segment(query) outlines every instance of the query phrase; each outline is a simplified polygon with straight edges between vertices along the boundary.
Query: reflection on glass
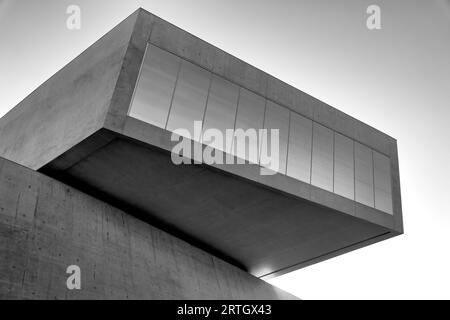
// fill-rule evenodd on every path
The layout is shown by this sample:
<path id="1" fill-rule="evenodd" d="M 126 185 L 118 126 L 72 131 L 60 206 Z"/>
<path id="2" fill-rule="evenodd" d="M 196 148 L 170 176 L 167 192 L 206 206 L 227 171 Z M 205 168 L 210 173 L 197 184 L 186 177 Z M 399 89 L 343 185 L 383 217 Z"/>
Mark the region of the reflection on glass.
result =
<path id="1" fill-rule="evenodd" d="M 241 88 L 237 113 L 236 124 L 236 130 L 237 134 L 241 130 L 246 133 L 246 149 L 233 149 L 233 154 L 241 158 L 257 164 L 259 160 L 258 146 L 258 130 L 263 128 L 264 115 L 265 109 L 265 100 L 264 98 L 245 89 Z M 250 152 L 250 150 L 256 150 L 256 152 Z M 251 132 L 255 130 L 256 135 Z M 235 143 L 233 147 L 236 147 Z"/>
<path id="2" fill-rule="evenodd" d="M 334 161 L 334 192 L 344 197 L 354 200 L 354 158 L 353 141 L 345 136 L 335 133 Z"/>
<path id="3" fill-rule="evenodd" d="M 393 215 L 392 204 L 391 179 L 390 160 L 389 158 L 373 150 L 374 170 L 375 199 L 375 208 Z"/>
<path id="4" fill-rule="evenodd" d="M 183 60 L 179 76 L 176 87 L 172 105 L 168 120 L 167 129 L 173 131 L 177 129 L 188 129 L 192 138 L 198 141 L 200 140 L 201 132 L 195 133 L 198 135 L 194 137 L 194 121 L 203 121 L 203 117 L 205 109 L 209 85 L 211 77 L 211 73 L 193 64 Z"/>
<path id="5" fill-rule="evenodd" d="M 286 173 L 287 153 L 290 112 L 285 108 L 281 106 L 270 101 L 267 101 L 266 111 L 265 118 L 265 123 L 264 127 L 268 132 L 267 144 L 269 152 L 272 149 L 270 144 L 271 142 L 270 135 L 271 137 L 271 129 L 279 129 L 279 167 L 278 172 L 284 174 Z"/>
<path id="6" fill-rule="evenodd" d="M 130 115 L 136 118 L 165 129 L 166 123 L 180 62 L 178 57 L 150 44 L 147 49 L 145 59 L 143 63 L 138 84 L 134 96 L 132 106 L 130 111 Z"/>
<path id="7" fill-rule="evenodd" d="M 230 82 L 216 76 L 214 76 L 212 82 L 210 90 L 205 114 L 205 118 L 203 126 L 203 130 L 212 129 L 219 129 L 222 133 L 225 138 L 227 129 L 234 130 L 236 112 L 239 93 L 239 87 Z M 229 150 L 226 150 L 223 140 L 219 141 L 208 142 L 209 145 L 220 150 L 231 152 L 231 145 Z"/>
<path id="8" fill-rule="evenodd" d="M 288 157 L 287 174 L 289 176 L 307 183 L 310 183 L 312 146 L 312 120 L 307 119 L 295 113 L 291 113 Z"/>
<path id="9" fill-rule="evenodd" d="M 373 177 L 373 167 L 372 150 L 367 147 L 355 142 L 355 200 L 370 207 L 374 207 L 374 200 Z"/>
<path id="10" fill-rule="evenodd" d="M 321 125 L 314 123 L 313 130 L 313 145 L 312 168 L 312 184 L 316 186 L 329 191 L 333 192 L 333 131 Z"/>

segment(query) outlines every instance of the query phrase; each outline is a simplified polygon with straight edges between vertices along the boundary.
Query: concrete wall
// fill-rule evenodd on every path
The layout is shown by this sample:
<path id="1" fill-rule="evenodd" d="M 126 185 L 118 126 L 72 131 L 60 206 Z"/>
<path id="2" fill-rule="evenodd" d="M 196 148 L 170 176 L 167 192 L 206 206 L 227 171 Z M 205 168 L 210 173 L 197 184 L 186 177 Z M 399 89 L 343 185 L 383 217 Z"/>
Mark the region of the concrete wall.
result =
<path id="1" fill-rule="evenodd" d="M 38 169 L 90 135 L 103 126 L 113 95 L 116 90 L 117 79 L 122 69 L 127 67 L 123 63 L 130 39 L 134 29 L 138 13 L 136 12 L 95 43 L 33 92 L 6 115 L 0 119 L 0 156 L 34 169 Z"/>
<path id="2" fill-rule="evenodd" d="M 0 158 L 0 299 L 257 299 L 290 299 L 294 297 L 213 256 L 104 203 L 39 173 Z M 82 273 L 82 290 L 69 291 L 66 286 L 66 267 L 74 264 L 80 266 Z"/>

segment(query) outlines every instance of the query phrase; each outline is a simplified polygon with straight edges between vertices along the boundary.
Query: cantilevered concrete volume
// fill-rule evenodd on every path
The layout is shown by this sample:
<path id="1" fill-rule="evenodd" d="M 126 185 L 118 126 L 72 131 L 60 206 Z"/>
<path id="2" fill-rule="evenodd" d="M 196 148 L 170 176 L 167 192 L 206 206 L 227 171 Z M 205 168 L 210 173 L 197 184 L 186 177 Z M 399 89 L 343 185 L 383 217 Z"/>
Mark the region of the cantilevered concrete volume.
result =
<path id="1" fill-rule="evenodd" d="M 1 248 L 0 295 L 9 298 L 31 297 L 58 298 L 288 298 L 287 294 L 259 280 L 283 274 L 403 233 L 397 146 L 396 140 L 190 34 L 140 8 L 43 84 L 0 120 L 0 165 L 0 220 L 2 243 L 7 243 Z M 175 165 L 170 158 L 176 142 L 171 137 L 175 128 L 188 127 L 195 121 L 201 121 L 204 127 L 227 129 L 278 129 L 280 133 L 280 167 L 275 175 L 261 175 L 260 163 Z M 87 272 L 86 289 L 68 293 L 64 285 L 64 265 L 77 264 Z M 203 148 L 207 147 L 200 141 L 191 141 Z"/>

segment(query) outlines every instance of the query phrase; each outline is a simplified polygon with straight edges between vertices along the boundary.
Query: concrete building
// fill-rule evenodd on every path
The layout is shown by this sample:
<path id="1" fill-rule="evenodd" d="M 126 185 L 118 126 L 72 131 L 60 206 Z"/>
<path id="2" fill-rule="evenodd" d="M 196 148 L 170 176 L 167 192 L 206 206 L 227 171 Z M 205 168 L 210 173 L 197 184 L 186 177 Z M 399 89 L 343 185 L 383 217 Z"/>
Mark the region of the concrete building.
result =
<path id="1" fill-rule="evenodd" d="M 286 273 L 403 233 L 397 146 L 395 139 L 284 83 L 140 8 L 43 84 L 0 120 L 0 183 L 0 298 L 104 298 L 223 299 L 283 299 L 294 297 L 260 280 Z M 184 128 L 193 133 L 195 121 L 199 121 L 203 130 L 214 128 L 224 133 L 228 129 L 277 129 L 279 133 L 279 165 L 275 174 L 261 175 L 262 158 L 217 146 L 235 164 L 174 164 L 172 158 L 177 142 L 170 138 L 175 129 Z M 66 267 L 77 264 L 82 270 L 82 290 L 67 290 Z M 202 151 L 208 148 L 204 140 L 192 135 L 191 148 Z M 261 148 L 261 140 L 248 137 L 249 147 Z M 245 164 L 236 164 L 238 158 L 246 160 Z"/>

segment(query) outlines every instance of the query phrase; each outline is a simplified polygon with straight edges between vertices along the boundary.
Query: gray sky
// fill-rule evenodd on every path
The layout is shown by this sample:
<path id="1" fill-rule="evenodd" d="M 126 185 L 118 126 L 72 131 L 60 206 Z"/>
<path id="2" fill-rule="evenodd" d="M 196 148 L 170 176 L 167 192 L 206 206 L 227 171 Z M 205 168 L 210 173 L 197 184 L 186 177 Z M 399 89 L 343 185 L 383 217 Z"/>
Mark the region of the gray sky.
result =
<path id="1" fill-rule="evenodd" d="M 16 105 L 37 87 L 140 6 L 259 68 L 398 139 L 404 216 L 406 235 L 374 245 L 280 277 L 271 282 L 304 299 L 317 298 L 331 299 L 362 298 L 450 298 L 450 211 L 447 198 L 450 194 L 450 142 L 450 21 L 450 1 L 444 0 L 371 0 L 320 1 L 268 0 L 150 0 L 146 1 L 120 0 L 0 0 L 0 116 Z M 82 17 L 81 30 L 71 31 L 66 28 L 66 7 L 71 4 L 80 5 Z M 366 27 L 366 8 L 372 4 L 380 5 L 382 29 L 369 31 Z"/>

